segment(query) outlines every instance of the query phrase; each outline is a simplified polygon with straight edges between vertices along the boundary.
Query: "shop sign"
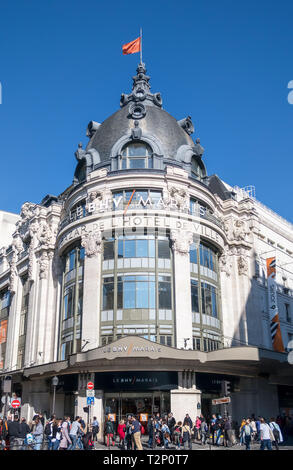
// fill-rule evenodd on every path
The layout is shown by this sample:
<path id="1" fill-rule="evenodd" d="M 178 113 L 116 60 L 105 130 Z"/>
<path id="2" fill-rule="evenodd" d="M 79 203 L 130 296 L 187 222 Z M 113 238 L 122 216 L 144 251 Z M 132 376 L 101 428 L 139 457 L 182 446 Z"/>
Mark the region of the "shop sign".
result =
<path id="1" fill-rule="evenodd" d="M 110 419 L 110 421 L 115 422 L 116 420 L 116 414 L 115 413 L 111 413 L 109 414 L 108 415 L 108 419 Z"/>
<path id="2" fill-rule="evenodd" d="M 213 405 L 217 405 L 229 403 L 231 402 L 231 398 L 229 397 L 222 397 L 224 398 L 213 399 L 212 402 Z"/>
<path id="3" fill-rule="evenodd" d="M 107 346 L 102 349 L 103 353 L 112 353 L 110 352 L 119 353 L 129 353 L 127 354 L 139 352 L 157 353 L 161 352 L 161 347 L 153 346 L 140 346 L 133 344 L 129 345 L 131 346 L 126 345 L 118 346 Z"/>
<path id="4" fill-rule="evenodd" d="M 95 380 L 96 388 L 102 389 L 108 391 L 121 390 L 169 390 L 178 388 L 178 372 L 139 372 L 115 372 L 95 373 Z"/>

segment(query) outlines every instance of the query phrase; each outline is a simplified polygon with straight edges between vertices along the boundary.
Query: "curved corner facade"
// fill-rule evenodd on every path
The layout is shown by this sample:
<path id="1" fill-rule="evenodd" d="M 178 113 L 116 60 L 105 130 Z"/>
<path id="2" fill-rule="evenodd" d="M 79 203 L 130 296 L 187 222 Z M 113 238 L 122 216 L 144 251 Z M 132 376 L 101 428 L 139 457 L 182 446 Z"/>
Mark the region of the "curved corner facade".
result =
<path id="1" fill-rule="evenodd" d="M 274 349 L 270 316 L 264 254 L 273 246 L 280 251 L 278 261 L 288 269 L 293 255 L 293 226 L 259 203 L 246 192 L 229 186 L 214 175 L 208 177 L 199 138 L 194 143 L 191 137 L 194 128 L 190 117 L 178 121 L 162 109 L 162 99 L 160 93 L 152 94 L 144 65 L 140 64 L 134 77 L 132 93 L 121 97 L 121 109 L 101 124 L 91 121 L 87 130 L 89 142 L 85 150 L 80 143 L 75 154 L 77 164 L 72 185 L 59 196 L 47 196 L 41 204 L 25 203 L 17 220 L 10 245 L 2 248 L 0 254 L 0 313 L 2 378 L 12 377 L 12 396 L 21 397 L 21 414 L 30 419 L 36 411 L 52 412 L 52 377 L 57 376 L 59 380 L 56 392 L 56 414 L 83 415 L 87 403 L 86 384 L 90 379 L 95 385 L 95 399 L 90 411 L 101 423 L 110 412 L 117 420 L 131 412 L 144 415 L 158 411 L 164 413 L 171 410 L 179 420 L 188 412 L 193 419 L 201 412 L 205 414 L 221 410 L 213 406 L 211 400 L 222 395 L 224 382 L 229 383 L 231 394 L 229 413 L 237 420 L 245 414 L 275 415 L 286 409 L 293 410 L 292 366 L 288 361 L 286 348 L 293 337 L 291 277 L 277 268 L 276 283 L 280 333 L 285 347 L 281 352 Z"/>

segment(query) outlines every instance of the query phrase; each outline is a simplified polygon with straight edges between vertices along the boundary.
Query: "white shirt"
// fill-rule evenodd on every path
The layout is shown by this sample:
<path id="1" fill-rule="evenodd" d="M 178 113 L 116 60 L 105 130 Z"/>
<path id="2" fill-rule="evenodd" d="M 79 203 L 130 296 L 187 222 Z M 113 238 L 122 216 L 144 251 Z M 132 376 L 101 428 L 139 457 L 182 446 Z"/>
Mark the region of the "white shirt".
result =
<path id="1" fill-rule="evenodd" d="M 270 440 L 270 428 L 268 424 L 266 423 L 262 423 L 260 424 L 261 438 L 264 440 Z"/>

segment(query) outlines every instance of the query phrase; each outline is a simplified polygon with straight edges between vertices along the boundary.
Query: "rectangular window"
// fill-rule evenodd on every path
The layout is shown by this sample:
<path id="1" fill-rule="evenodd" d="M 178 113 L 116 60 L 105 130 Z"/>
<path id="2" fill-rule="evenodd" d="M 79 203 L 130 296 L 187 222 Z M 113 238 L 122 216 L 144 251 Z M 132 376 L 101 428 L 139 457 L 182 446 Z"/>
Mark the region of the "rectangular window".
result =
<path id="1" fill-rule="evenodd" d="M 194 280 L 192 280 L 191 283 L 191 296 L 192 308 L 192 312 L 199 312 L 199 307 L 198 288 L 198 282 Z"/>
<path id="2" fill-rule="evenodd" d="M 286 321 L 290 323 L 291 321 L 291 315 L 290 308 L 290 304 L 286 303 L 285 302 L 285 307 Z"/>
<path id="3" fill-rule="evenodd" d="M 168 282 L 165 281 L 166 276 L 162 277 L 159 277 L 158 287 L 159 299 L 159 309 L 170 309 L 172 308 L 171 289 L 171 279 L 167 278 Z"/>
<path id="4" fill-rule="evenodd" d="M 108 242 L 104 242 L 104 260 L 110 260 L 114 259 L 114 241 L 106 241 Z"/>
<path id="5" fill-rule="evenodd" d="M 170 247 L 169 240 L 158 240 L 158 257 L 164 259 L 170 259 Z"/>
<path id="6" fill-rule="evenodd" d="M 218 317 L 217 304 L 217 292 L 215 287 L 210 285 L 210 284 L 205 283 L 201 283 L 202 306 L 202 313 L 208 315 L 212 316 L 216 318 Z"/>
<path id="7" fill-rule="evenodd" d="M 103 310 L 113 310 L 114 306 L 114 279 L 115 278 L 111 277 L 110 278 L 106 278 L 104 279 L 103 290 Z"/>

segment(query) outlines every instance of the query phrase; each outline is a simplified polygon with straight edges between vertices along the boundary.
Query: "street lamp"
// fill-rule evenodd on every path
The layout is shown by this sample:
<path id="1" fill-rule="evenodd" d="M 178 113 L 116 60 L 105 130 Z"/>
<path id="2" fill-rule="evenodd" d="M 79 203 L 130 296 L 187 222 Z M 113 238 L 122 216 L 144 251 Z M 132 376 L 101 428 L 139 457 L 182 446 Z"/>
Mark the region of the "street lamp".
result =
<path id="1" fill-rule="evenodd" d="M 59 382 L 59 380 L 57 376 L 55 376 L 52 378 L 53 394 L 53 401 L 52 412 L 52 416 L 55 412 L 55 402 L 56 392 L 56 388 Z"/>

